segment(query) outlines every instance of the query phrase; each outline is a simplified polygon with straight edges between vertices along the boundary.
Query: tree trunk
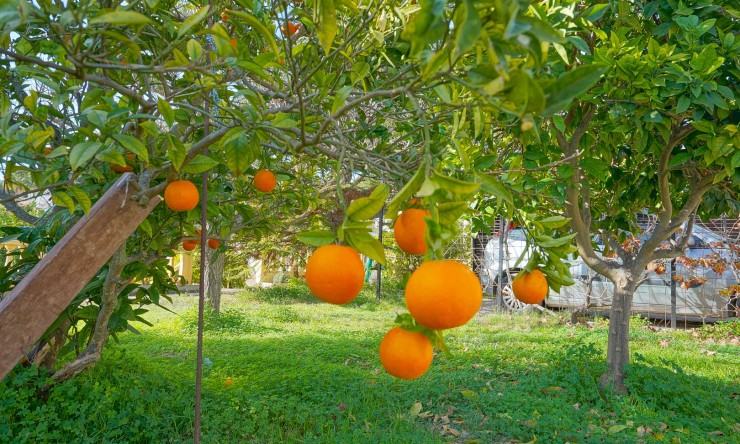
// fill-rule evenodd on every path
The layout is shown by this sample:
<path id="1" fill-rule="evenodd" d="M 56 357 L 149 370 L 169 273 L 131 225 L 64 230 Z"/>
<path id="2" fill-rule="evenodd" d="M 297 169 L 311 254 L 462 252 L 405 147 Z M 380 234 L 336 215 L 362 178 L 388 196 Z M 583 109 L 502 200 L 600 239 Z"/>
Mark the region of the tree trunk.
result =
<path id="1" fill-rule="evenodd" d="M 108 326 L 110 319 L 118 306 L 119 279 L 124 268 L 128 263 L 125 251 L 125 243 L 115 252 L 110 261 L 107 275 L 102 290 L 100 309 L 97 316 L 93 334 L 85 350 L 55 373 L 52 377 L 56 382 L 60 382 L 72 378 L 99 361 L 104 347 L 109 337 L 110 332 Z"/>
<path id="2" fill-rule="evenodd" d="M 203 271 L 203 280 L 205 288 L 205 294 L 207 303 L 216 313 L 220 312 L 221 291 L 223 286 L 223 277 L 225 261 L 225 255 L 222 251 L 206 248 L 207 265 Z"/>
<path id="3" fill-rule="evenodd" d="M 610 312 L 607 357 L 607 369 L 600 379 L 601 389 L 610 390 L 618 394 L 627 394 L 627 389 L 624 383 L 626 366 L 629 362 L 629 324 L 631 312 L 631 306 L 634 293 L 634 279 L 622 277 L 615 282 L 614 294 Z"/>

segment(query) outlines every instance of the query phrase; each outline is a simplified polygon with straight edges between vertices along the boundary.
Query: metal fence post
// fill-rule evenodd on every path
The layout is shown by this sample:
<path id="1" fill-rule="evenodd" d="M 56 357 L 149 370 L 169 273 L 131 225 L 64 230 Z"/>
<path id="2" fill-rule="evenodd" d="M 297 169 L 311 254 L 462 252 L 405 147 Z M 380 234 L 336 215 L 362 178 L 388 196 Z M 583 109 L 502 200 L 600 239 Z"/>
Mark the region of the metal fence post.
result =
<path id="1" fill-rule="evenodd" d="M 676 330 L 677 326 L 677 298 L 676 279 L 675 281 L 676 273 L 676 260 L 675 258 L 670 261 L 671 290 L 671 328 Z"/>
<path id="2" fill-rule="evenodd" d="M 381 273 L 382 265 L 379 263 L 377 263 L 376 286 L 376 299 L 379 301 L 381 298 Z M 382 246 L 383 231 L 384 207 L 382 207 L 379 214 L 379 222 L 378 239 Z"/>

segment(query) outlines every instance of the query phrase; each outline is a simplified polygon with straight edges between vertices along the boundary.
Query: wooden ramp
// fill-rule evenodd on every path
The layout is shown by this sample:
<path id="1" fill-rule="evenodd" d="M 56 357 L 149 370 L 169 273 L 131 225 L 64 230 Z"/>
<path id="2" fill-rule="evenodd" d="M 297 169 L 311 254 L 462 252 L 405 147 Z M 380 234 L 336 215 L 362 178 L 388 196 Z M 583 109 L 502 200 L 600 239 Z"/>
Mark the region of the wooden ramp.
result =
<path id="1" fill-rule="evenodd" d="M 130 199 L 134 191 L 134 175 L 127 173 L 122 176 L 95 204 L 88 213 L 55 245 L 17 286 L 0 301 L 0 379 L 4 378 L 20 359 L 38 340 L 59 315 L 98 272 L 162 199 L 157 195 L 145 207 L 138 205 Z"/>

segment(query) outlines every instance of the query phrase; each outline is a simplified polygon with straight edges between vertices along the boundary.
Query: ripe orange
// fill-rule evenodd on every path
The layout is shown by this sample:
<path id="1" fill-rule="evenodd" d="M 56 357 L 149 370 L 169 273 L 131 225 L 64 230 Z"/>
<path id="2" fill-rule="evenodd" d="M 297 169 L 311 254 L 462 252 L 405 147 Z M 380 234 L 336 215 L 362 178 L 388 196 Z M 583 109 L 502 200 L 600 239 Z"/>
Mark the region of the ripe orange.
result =
<path id="1" fill-rule="evenodd" d="M 416 379 L 425 373 L 431 365 L 433 358 L 433 350 L 431 342 L 428 337 L 421 333 L 407 331 L 397 326 L 386 333 L 380 345 L 380 356 L 381 362 L 386 371 L 393 376 L 404 379 Z"/>
<path id="2" fill-rule="evenodd" d="M 307 262 L 305 278 L 310 291 L 318 298 L 324 301 L 335 304 L 344 304 L 353 300 L 360 292 L 364 283 L 364 266 L 358 252 L 348 246 L 330 244 L 320 247 L 312 253 Z"/>
<path id="3" fill-rule="evenodd" d="M 207 245 L 212 249 L 217 249 L 221 244 L 219 240 L 211 238 L 211 239 L 208 240 Z"/>
<path id="4" fill-rule="evenodd" d="M 286 24 L 281 25 L 280 29 L 283 35 L 288 35 L 292 36 L 300 29 L 301 25 L 300 23 L 288 22 L 288 26 L 287 31 L 285 25 Z"/>
<path id="5" fill-rule="evenodd" d="M 437 260 L 425 262 L 412 273 L 405 287 L 405 299 L 408 310 L 418 323 L 427 328 L 435 330 L 452 328 L 462 326 L 475 316 L 482 303 L 482 289 L 479 279 L 469 267 L 460 262 L 452 260 Z"/>
<path id="6" fill-rule="evenodd" d="M 128 153 L 124 155 L 125 159 L 126 165 L 120 165 L 113 163 L 110 164 L 113 171 L 117 173 L 121 173 L 130 172 L 134 170 L 133 161 L 135 157 L 133 153 Z"/>
<path id="7" fill-rule="evenodd" d="M 517 275 L 512 282 L 512 290 L 516 298 L 523 303 L 532 304 L 539 304 L 545 299 L 548 293 L 548 284 L 545 276 L 540 270 L 536 269 L 531 272 L 523 271 Z"/>
<path id="8" fill-rule="evenodd" d="M 185 240 L 182 244 L 184 250 L 189 251 L 191 251 L 195 249 L 197 245 L 197 241 Z"/>
<path id="9" fill-rule="evenodd" d="M 263 169 L 257 172 L 254 177 L 254 185 L 259 191 L 266 192 L 270 192 L 275 188 L 276 184 L 276 177 L 271 171 Z"/>
<path id="10" fill-rule="evenodd" d="M 221 14 L 221 18 L 223 22 L 227 22 L 229 20 L 229 16 L 224 10 Z"/>
<path id="11" fill-rule="evenodd" d="M 404 251 L 410 254 L 421 255 L 427 251 L 427 246 L 424 239 L 426 228 L 425 217 L 429 215 L 429 212 L 421 209 L 410 208 L 402 212 L 394 224 L 394 237 L 399 247 Z"/>
<path id="12" fill-rule="evenodd" d="M 233 382 L 232 378 L 226 378 L 226 380 L 224 382 L 224 386 L 227 387 L 231 386 L 235 382 Z"/>
<path id="13" fill-rule="evenodd" d="M 187 211 L 191 210 L 197 206 L 199 199 L 199 193 L 197 187 L 191 182 L 187 180 L 176 180 L 168 184 L 164 193 L 164 199 L 167 206 L 174 211 Z"/>
<path id="14" fill-rule="evenodd" d="M 231 38 L 230 40 L 230 44 L 232 48 L 236 48 L 237 44 L 237 40 L 235 38 Z"/>

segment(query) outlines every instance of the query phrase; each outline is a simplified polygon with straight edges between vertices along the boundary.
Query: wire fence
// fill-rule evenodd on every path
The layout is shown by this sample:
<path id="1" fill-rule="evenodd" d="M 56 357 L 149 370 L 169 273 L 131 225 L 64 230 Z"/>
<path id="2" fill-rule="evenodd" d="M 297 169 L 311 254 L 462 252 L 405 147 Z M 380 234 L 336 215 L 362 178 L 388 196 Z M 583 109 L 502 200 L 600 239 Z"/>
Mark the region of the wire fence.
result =
<path id="1" fill-rule="evenodd" d="M 740 315 L 738 308 L 738 267 L 740 263 L 738 244 L 731 230 L 724 233 L 702 226 L 695 228 L 689 250 L 683 258 L 656 262 L 642 275 L 642 283 L 633 296 L 632 313 L 674 324 L 711 321 Z M 516 310 L 533 309 L 520 303 L 513 297 L 509 284 L 522 265 L 515 265 L 527 243 L 522 232 L 503 220 L 498 220 L 489 233 L 472 233 L 469 225 L 460 225 L 460 233 L 447 247 L 444 258 L 458 260 L 469 265 L 479 277 L 490 305 Z M 559 293 L 551 291 L 544 304 L 550 309 L 569 309 L 581 313 L 597 313 L 607 314 L 612 304 L 615 285 L 586 266 L 582 261 L 576 259 L 572 262 L 571 273 L 576 282 L 573 286 L 563 287 Z M 385 226 L 383 236 L 383 243 L 386 249 L 387 263 L 382 269 L 378 294 L 402 295 L 405 282 L 410 274 L 421 262 L 422 258 L 404 253 L 394 243 L 392 230 Z M 376 265 L 368 275 L 368 280 L 377 284 L 378 271 Z M 373 234 L 378 236 L 378 223 Z"/>

